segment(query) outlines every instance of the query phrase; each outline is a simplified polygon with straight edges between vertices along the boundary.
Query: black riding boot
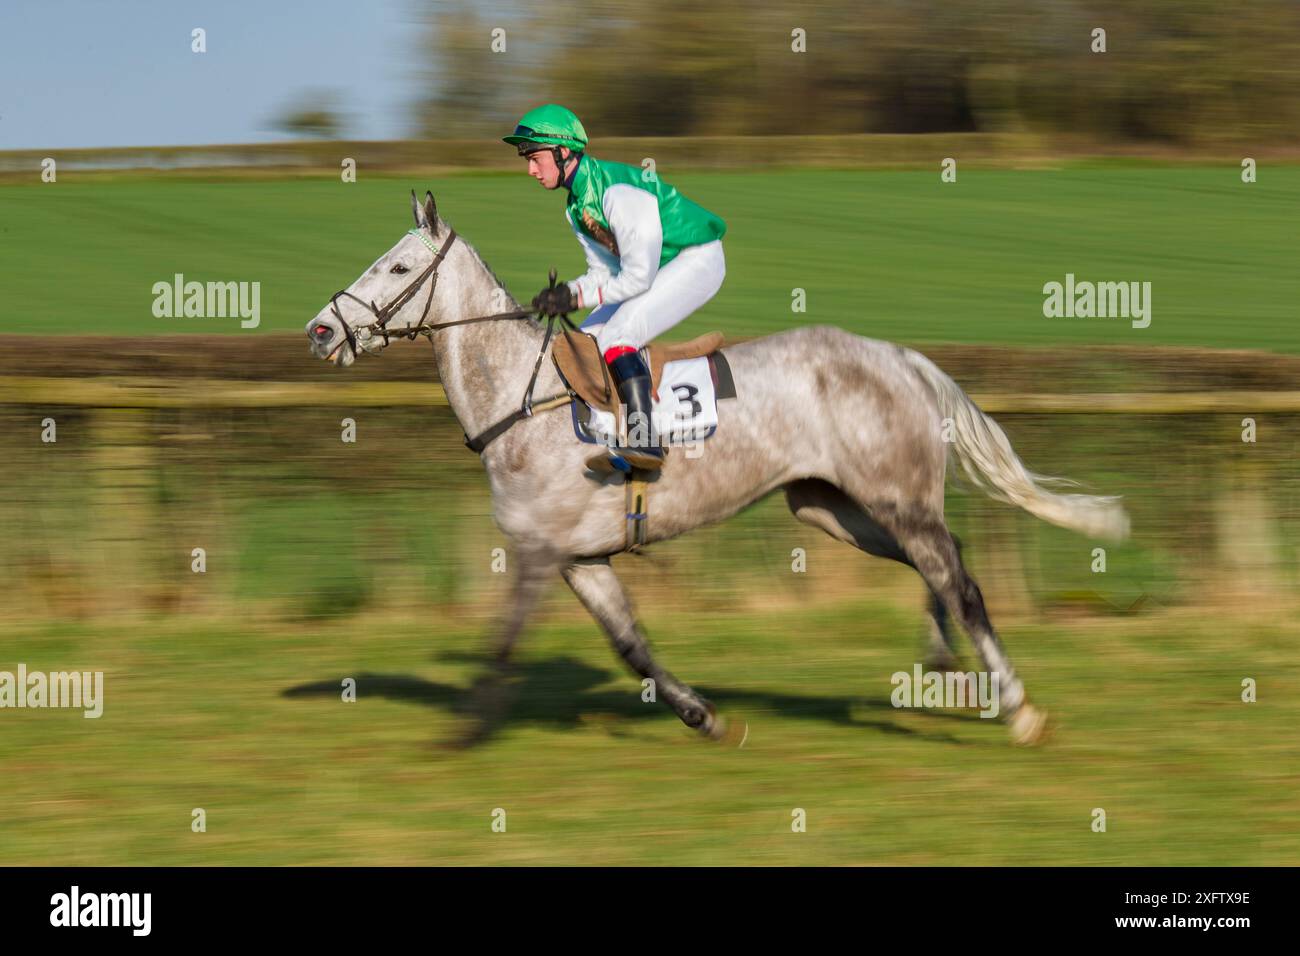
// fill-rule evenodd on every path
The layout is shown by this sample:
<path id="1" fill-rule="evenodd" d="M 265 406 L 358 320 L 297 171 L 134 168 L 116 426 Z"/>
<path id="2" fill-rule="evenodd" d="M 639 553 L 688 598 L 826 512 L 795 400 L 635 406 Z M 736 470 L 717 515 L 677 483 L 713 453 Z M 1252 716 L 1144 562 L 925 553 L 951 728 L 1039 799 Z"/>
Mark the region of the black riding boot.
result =
<path id="1" fill-rule="evenodd" d="M 616 459 L 621 459 L 633 468 L 655 471 L 663 466 L 664 454 L 653 428 L 650 372 L 639 352 L 633 351 L 617 358 L 608 365 L 614 378 L 620 402 L 625 406 L 625 443 L 608 449 L 608 456 L 588 462 L 596 470 L 622 469 Z"/>

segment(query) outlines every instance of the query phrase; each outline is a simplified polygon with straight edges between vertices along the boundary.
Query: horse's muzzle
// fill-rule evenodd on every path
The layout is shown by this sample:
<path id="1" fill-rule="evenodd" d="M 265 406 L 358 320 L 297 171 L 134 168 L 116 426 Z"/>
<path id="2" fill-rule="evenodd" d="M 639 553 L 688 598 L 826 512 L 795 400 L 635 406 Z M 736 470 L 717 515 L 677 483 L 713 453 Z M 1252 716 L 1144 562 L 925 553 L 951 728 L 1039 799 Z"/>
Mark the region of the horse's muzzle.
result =
<path id="1" fill-rule="evenodd" d="M 329 317 L 317 317 L 307 324 L 306 331 L 313 354 L 322 359 L 329 359 L 348 338 L 336 319 Z"/>

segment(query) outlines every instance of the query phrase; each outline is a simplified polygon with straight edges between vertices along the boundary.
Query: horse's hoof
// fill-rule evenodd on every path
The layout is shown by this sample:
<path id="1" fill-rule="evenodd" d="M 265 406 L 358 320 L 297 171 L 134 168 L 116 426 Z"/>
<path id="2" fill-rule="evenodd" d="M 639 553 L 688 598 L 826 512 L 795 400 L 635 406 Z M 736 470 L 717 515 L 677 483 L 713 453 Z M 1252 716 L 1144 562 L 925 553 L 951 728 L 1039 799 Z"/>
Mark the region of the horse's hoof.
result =
<path id="1" fill-rule="evenodd" d="M 700 700 L 699 706 L 689 706 L 679 713 L 679 717 L 685 726 L 699 735 L 709 739 L 717 739 L 716 735 L 725 729 L 725 722 L 717 713 L 713 705 L 707 701 Z"/>
<path id="2" fill-rule="evenodd" d="M 697 729 L 700 734 L 710 741 L 722 743 L 732 746 L 739 746 L 747 732 L 747 724 L 738 729 L 722 715 L 718 713 L 716 709 L 711 703 L 706 703 L 707 715 L 705 720 Z"/>
<path id="3" fill-rule="evenodd" d="M 717 742 L 725 739 L 728 732 L 729 722 L 710 708 L 710 715 L 705 724 L 701 726 L 700 733 L 708 739 Z"/>
<path id="4" fill-rule="evenodd" d="M 1014 745 L 1022 746 L 1034 746 L 1043 740 L 1047 724 L 1047 712 L 1025 702 L 1015 713 L 1007 725 Z"/>

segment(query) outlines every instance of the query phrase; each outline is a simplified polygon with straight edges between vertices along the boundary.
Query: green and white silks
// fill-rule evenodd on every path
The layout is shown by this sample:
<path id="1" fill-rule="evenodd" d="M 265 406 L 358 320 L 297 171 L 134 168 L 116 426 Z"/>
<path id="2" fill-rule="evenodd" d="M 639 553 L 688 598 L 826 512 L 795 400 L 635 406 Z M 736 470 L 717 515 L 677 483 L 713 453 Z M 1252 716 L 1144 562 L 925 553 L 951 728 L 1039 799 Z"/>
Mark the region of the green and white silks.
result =
<path id="1" fill-rule="evenodd" d="M 711 244 L 724 236 L 727 227 L 721 218 L 683 196 L 674 187 L 637 167 L 582 156 L 571 185 L 565 215 L 584 248 L 589 271 L 569 282 L 581 307 L 591 308 L 604 304 L 620 303 L 648 291 L 661 268 L 674 260 L 686 248 Z"/>

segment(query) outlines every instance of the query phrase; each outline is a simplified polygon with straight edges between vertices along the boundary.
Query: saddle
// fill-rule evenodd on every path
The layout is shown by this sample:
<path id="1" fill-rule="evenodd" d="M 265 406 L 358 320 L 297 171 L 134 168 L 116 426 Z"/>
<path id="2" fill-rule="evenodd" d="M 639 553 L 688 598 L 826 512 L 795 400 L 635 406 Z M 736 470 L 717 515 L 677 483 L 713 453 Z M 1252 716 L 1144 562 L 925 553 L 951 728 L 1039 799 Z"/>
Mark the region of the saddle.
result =
<path id="1" fill-rule="evenodd" d="M 615 386 L 594 336 L 581 332 L 574 333 L 567 329 L 553 344 L 553 360 L 562 378 L 579 397 L 594 408 L 616 414 L 619 402 Z M 712 331 L 683 343 L 651 344 L 646 349 L 648 366 L 651 373 L 652 394 L 657 393 L 665 365 L 671 362 L 707 356 L 719 350 L 725 342 L 721 331 Z"/>
<path id="2" fill-rule="evenodd" d="M 554 364 L 567 387 L 594 410 L 617 416 L 619 401 L 615 385 L 594 336 L 571 328 L 565 328 L 562 335 L 554 340 L 552 351 Z M 712 394 L 718 398 L 735 397 L 735 391 L 728 365 L 720 351 L 725 337 L 720 331 L 712 331 L 683 343 L 650 345 L 644 350 L 651 375 L 652 396 L 657 395 L 666 367 L 671 362 L 707 357 L 715 388 Z M 623 475 L 626 488 L 626 551 L 639 553 L 647 540 L 648 499 L 649 483 L 646 473 L 636 469 Z M 575 431 L 579 431 L 579 406 L 574 404 Z M 695 388 L 679 383 L 676 387 Z M 696 403 L 697 410 L 704 407 Z M 585 441 L 596 440 L 588 436 Z"/>

